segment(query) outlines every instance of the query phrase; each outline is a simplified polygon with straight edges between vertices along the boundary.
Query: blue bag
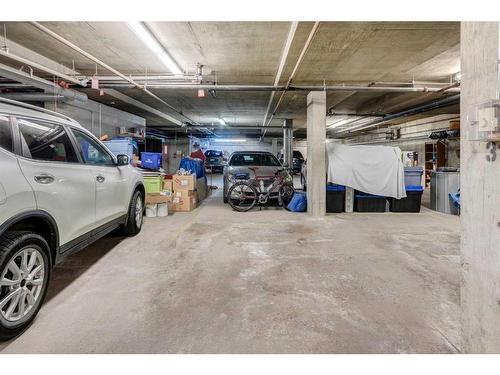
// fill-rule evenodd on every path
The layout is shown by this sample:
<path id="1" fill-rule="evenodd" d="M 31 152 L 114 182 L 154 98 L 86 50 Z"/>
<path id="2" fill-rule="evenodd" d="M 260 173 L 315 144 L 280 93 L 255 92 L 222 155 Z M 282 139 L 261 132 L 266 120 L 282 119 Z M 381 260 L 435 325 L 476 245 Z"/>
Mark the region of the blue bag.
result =
<path id="1" fill-rule="evenodd" d="M 306 193 L 299 192 L 295 192 L 292 198 L 287 207 L 287 209 L 293 212 L 305 212 L 307 209 L 307 198 Z"/>
<path id="2" fill-rule="evenodd" d="M 191 172 L 196 174 L 196 178 L 206 177 L 205 176 L 205 169 L 203 161 L 196 159 L 188 157 L 183 157 L 180 162 L 179 169 L 190 170 L 191 170 Z"/>

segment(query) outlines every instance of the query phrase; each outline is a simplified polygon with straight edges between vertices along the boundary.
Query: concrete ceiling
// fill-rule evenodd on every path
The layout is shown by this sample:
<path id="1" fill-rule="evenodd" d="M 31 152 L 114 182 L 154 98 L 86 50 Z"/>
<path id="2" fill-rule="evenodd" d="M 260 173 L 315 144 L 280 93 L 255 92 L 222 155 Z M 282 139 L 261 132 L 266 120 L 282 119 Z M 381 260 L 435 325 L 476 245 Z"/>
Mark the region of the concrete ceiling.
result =
<path id="1" fill-rule="evenodd" d="M 415 81 L 450 82 L 450 76 L 460 70 L 460 27 L 458 22 L 322 22 L 298 69 L 293 85 L 347 84 L 366 85 L 378 81 L 399 83 Z M 289 22 L 150 22 L 146 25 L 185 71 L 194 74 L 197 62 L 203 64 L 203 79 L 221 84 L 273 85 L 283 48 L 290 26 Z M 126 23 L 116 22 L 43 22 L 47 27 L 126 75 L 153 75 L 170 73 L 128 27 Z M 229 126 L 261 124 L 270 98 L 270 92 L 217 92 L 215 99 L 209 95 L 199 99 L 194 90 L 174 90 L 152 89 L 154 93 L 195 121 L 209 125 L 223 118 Z M 107 71 L 26 22 L 7 22 L 7 39 L 86 75 L 111 75 Z M 360 92 L 327 92 L 327 104 L 333 111 L 369 114 L 391 113 L 439 97 L 444 94 Z M 294 127 L 305 127 L 306 109 L 306 92 L 293 91 L 286 94 L 271 124 L 278 125 L 286 118 L 294 118 Z M 313 22 L 299 22 L 279 84 L 286 83 L 313 26 Z M 106 96 L 100 97 L 95 90 L 83 89 L 90 97 L 103 102 L 146 117 L 148 126 L 168 128 L 174 126 L 168 121 L 127 104 Z M 137 89 L 119 87 L 120 91 L 157 109 L 171 113 L 165 106 Z M 11 61 L 0 58 L 1 63 L 18 66 Z M 271 107 L 273 109 L 280 95 L 278 92 Z"/>

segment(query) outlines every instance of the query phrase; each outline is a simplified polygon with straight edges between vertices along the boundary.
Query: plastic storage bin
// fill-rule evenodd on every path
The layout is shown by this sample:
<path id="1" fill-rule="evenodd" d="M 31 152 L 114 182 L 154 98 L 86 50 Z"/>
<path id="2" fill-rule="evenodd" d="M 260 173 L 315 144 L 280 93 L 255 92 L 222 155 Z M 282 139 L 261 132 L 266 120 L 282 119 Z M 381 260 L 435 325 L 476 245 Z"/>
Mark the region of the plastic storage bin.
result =
<path id="1" fill-rule="evenodd" d="M 163 182 L 162 181 L 162 177 L 144 177 L 144 181 L 145 189 L 146 194 L 155 193 L 159 193 L 162 189 Z"/>
<path id="2" fill-rule="evenodd" d="M 356 191 L 355 194 L 354 207 L 354 211 L 359 212 L 386 212 L 386 197 L 378 196 Z"/>
<path id="3" fill-rule="evenodd" d="M 161 166 L 161 155 L 160 153 L 156 153 L 142 152 L 141 155 L 141 166 L 144 168 L 156 170 L 160 168 Z"/>
<path id="4" fill-rule="evenodd" d="M 404 167 L 405 179 L 405 186 L 421 186 L 422 184 L 423 167 Z"/>
<path id="5" fill-rule="evenodd" d="M 460 187 L 460 172 L 456 171 L 452 172 L 438 171 L 433 171 L 431 174 L 430 205 L 431 209 L 448 214 L 459 215 L 459 210 L 450 198 L 449 193 L 454 194 L 458 192 Z"/>
<path id="6" fill-rule="evenodd" d="M 341 185 L 332 184 L 328 184 L 326 188 L 326 213 L 339 213 L 345 211 L 345 190 L 346 190 L 345 186 Z"/>
<path id="7" fill-rule="evenodd" d="M 111 140 L 102 142 L 106 145 L 106 146 L 115 156 L 122 155 L 126 155 L 128 156 L 130 161 L 132 161 L 133 151 L 133 142 L 127 139 L 114 139 L 116 140 Z"/>
<path id="8" fill-rule="evenodd" d="M 391 212 L 409 212 L 416 213 L 420 212 L 421 200 L 424 188 L 421 186 L 406 186 L 406 193 L 407 197 L 401 199 L 389 198 L 389 204 Z"/>

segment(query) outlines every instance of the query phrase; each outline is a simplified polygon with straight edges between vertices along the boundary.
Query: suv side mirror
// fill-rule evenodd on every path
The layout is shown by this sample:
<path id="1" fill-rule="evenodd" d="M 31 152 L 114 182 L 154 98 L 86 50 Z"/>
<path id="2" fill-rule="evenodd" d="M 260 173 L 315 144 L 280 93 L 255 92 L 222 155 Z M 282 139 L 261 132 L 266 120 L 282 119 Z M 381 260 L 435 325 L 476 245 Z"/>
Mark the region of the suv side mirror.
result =
<path id="1" fill-rule="evenodd" d="M 127 155 L 121 154 L 119 155 L 117 155 L 117 165 L 120 166 L 128 165 L 129 163 L 129 157 Z"/>

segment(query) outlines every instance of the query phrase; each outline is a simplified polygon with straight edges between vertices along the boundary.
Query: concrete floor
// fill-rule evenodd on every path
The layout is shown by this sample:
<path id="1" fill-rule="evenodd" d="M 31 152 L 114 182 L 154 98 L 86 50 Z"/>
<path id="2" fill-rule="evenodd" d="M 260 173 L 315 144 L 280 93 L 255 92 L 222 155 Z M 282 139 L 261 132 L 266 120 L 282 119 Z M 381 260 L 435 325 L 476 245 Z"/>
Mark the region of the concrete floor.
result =
<path id="1" fill-rule="evenodd" d="M 71 257 L 55 269 L 47 300 L 34 324 L 21 336 L 0 346 L 1 353 L 452 353 L 460 351 L 461 342 L 459 318 L 459 219 L 422 208 L 422 214 L 335 214 L 316 221 L 301 213 L 290 213 L 275 208 L 238 214 L 223 204 L 219 189 L 197 209 L 189 213 L 176 213 L 165 218 L 147 219 L 142 232 L 134 238 L 104 238 L 82 252 Z"/>

